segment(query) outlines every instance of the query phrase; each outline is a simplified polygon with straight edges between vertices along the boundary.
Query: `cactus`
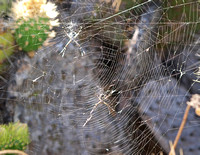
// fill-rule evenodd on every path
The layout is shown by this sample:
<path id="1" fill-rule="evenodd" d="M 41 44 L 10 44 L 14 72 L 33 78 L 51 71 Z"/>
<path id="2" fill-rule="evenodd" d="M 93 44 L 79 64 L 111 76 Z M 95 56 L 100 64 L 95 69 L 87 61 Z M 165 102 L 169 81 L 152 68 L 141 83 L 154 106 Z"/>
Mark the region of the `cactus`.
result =
<path id="1" fill-rule="evenodd" d="M 18 122 L 16 123 L 11 123 L 7 125 L 0 125 L 0 150 L 5 150 L 9 149 L 14 150 L 20 150 L 24 151 L 29 143 L 30 143 L 29 134 L 28 128 L 26 124 L 23 124 Z"/>
<path id="2" fill-rule="evenodd" d="M 7 12 L 8 9 L 11 3 L 10 4 L 11 0 L 0 0 L 0 15 L 3 13 Z"/>
<path id="3" fill-rule="evenodd" d="M 14 43 L 14 38 L 10 31 L 9 30 L 5 30 L 4 23 L 1 19 L 0 22 L 0 65 L 2 64 L 4 60 L 10 56 L 13 52 L 14 48 L 13 49 L 14 45 L 13 47 Z"/>
<path id="4" fill-rule="evenodd" d="M 49 39 L 55 36 L 55 32 L 53 31 L 52 30 L 53 26 L 58 26 L 59 24 L 58 20 L 54 20 L 54 18 L 59 14 L 56 10 L 56 6 L 52 3 L 45 0 L 20 0 L 22 1 L 13 2 L 11 10 L 11 16 L 13 17 L 14 21 L 14 26 L 15 30 L 14 30 L 16 41 L 20 48 L 22 50 L 26 52 L 31 52 L 36 50 L 45 43 Z"/>
<path id="5" fill-rule="evenodd" d="M 3 11 L 4 13 L 7 9 L 7 0 L 0 0 L 0 15 Z"/>
<path id="6" fill-rule="evenodd" d="M 6 32 L 2 34 L 0 34 L 0 64 L 9 56 L 13 53 L 13 47 L 14 39 L 11 33 L 7 32 Z"/>
<path id="7" fill-rule="evenodd" d="M 17 21 L 18 28 L 16 28 L 15 32 L 15 36 L 17 44 L 19 45 L 21 49 L 27 52 L 31 51 L 35 51 L 36 50 L 41 46 L 42 46 L 44 42 L 47 38 L 48 36 L 48 32 L 50 29 L 48 25 L 49 19 L 47 18 L 42 18 L 34 19 L 32 18 L 27 21 L 26 21 L 22 19 Z"/>

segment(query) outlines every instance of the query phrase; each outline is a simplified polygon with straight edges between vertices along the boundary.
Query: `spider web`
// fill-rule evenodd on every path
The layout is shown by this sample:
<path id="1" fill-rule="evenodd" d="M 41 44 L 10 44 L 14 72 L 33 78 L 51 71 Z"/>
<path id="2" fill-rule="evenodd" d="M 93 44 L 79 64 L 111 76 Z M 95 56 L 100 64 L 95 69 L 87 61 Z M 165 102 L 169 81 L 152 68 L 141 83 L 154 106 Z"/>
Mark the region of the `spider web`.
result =
<path id="1" fill-rule="evenodd" d="M 132 2 L 131 4 L 127 1 L 121 1 L 75 0 L 64 1 L 59 8 L 61 26 L 55 30 L 58 36 L 51 41 L 50 45 L 37 51 L 35 57 L 31 59 L 27 56 L 17 56 L 12 59 L 17 59 L 12 71 L 8 83 L 8 87 L 6 91 L 6 97 L 5 105 L 10 114 L 9 118 L 13 121 L 19 120 L 29 124 L 32 142 L 28 150 L 30 154 L 120 154 L 147 154 L 163 152 L 163 154 L 169 153 L 169 141 L 174 140 L 181 122 L 187 102 L 192 94 L 199 94 L 200 88 L 198 78 L 195 74 L 199 66 L 199 60 L 198 56 L 199 50 L 199 1 L 179 0 L 173 1 L 169 0 L 161 2 L 156 0 Z M 185 154 L 199 154 L 200 145 L 196 143 L 200 140 L 199 127 L 199 119 L 192 110 L 178 146 L 177 153 L 181 147 Z"/>

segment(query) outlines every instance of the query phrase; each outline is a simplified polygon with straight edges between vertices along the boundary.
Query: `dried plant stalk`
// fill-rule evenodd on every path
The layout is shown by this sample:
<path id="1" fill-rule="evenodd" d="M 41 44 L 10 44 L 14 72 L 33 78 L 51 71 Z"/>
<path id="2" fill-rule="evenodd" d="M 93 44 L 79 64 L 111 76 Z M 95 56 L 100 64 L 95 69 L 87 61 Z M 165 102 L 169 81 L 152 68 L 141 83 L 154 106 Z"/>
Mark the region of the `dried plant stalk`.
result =
<path id="1" fill-rule="evenodd" d="M 24 151 L 14 150 L 2 150 L 4 151 L 0 151 L 0 155 L 8 154 L 12 154 L 25 155 L 29 155 L 23 152 Z"/>
<path id="2" fill-rule="evenodd" d="M 174 153 L 173 153 L 177 145 L 182 132 L 184 127 L 187 120 L 188 114 L 191 107 L 190 105 L 187 105 L 183 118 L 183 120 L 182 121 L 179 129 L 176 137 L 174 141 L 173 145 L 169 154 L 170 155 L 174 155 Z"/>

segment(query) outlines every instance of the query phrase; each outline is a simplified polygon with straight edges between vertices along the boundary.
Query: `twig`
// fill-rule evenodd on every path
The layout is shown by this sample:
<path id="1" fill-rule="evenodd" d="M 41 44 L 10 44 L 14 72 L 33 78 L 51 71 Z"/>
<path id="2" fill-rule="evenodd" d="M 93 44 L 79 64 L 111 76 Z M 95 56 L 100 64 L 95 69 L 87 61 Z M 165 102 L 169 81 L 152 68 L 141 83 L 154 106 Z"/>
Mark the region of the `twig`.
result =
<path id="1" fill-rule="evenodd" d="M 174 154 L 172 152 L 173 149 L 174 151 L 176 147 L 182 132 L 185 124 L 187 120 L 188 114 L 191 106 L 189 105 L 187 105 L 183 118 L 183 120 L 182 121 L 178 132 L 174 142 L 170 152 L 169 155 L 170 155 Z"/>
<path id="2" fill-rule="evenodd" d="M 25 155 L 29 155 L 23 152 L 24 151 L 16 150 L 2 150 L 4 151 L 0 151 L 0 155 L 9 154 L 14 154 Z"/>

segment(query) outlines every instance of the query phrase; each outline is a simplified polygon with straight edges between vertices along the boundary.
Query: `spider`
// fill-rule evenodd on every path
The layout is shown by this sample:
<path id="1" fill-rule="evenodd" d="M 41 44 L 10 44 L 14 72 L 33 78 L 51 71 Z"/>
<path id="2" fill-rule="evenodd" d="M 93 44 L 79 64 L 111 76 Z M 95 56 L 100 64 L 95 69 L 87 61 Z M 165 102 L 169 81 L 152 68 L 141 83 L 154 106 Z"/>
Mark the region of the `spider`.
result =
<path id="1" fill-rule="evenodd" d="M 115 108 L 114 110 L 108 103 L 107 104 L 105 100 L 111 96 L 112 94 L 112 90 L 108 95 L 100 94 L 101 95 L 96 95 L 99 100 L 99 102 L 95 104 L 91 111 L 90 112 L 90 116 L 86 121 L 83 126 L 83 127 L 91 120 L 92 116 L 92 115 L 94 111 L 97 107 L 99 104 L 103 104 L 107 106 L 109 111 L 109 115 L 110 114 L 113 116 L 117 115 L 116 114 Z"/>

